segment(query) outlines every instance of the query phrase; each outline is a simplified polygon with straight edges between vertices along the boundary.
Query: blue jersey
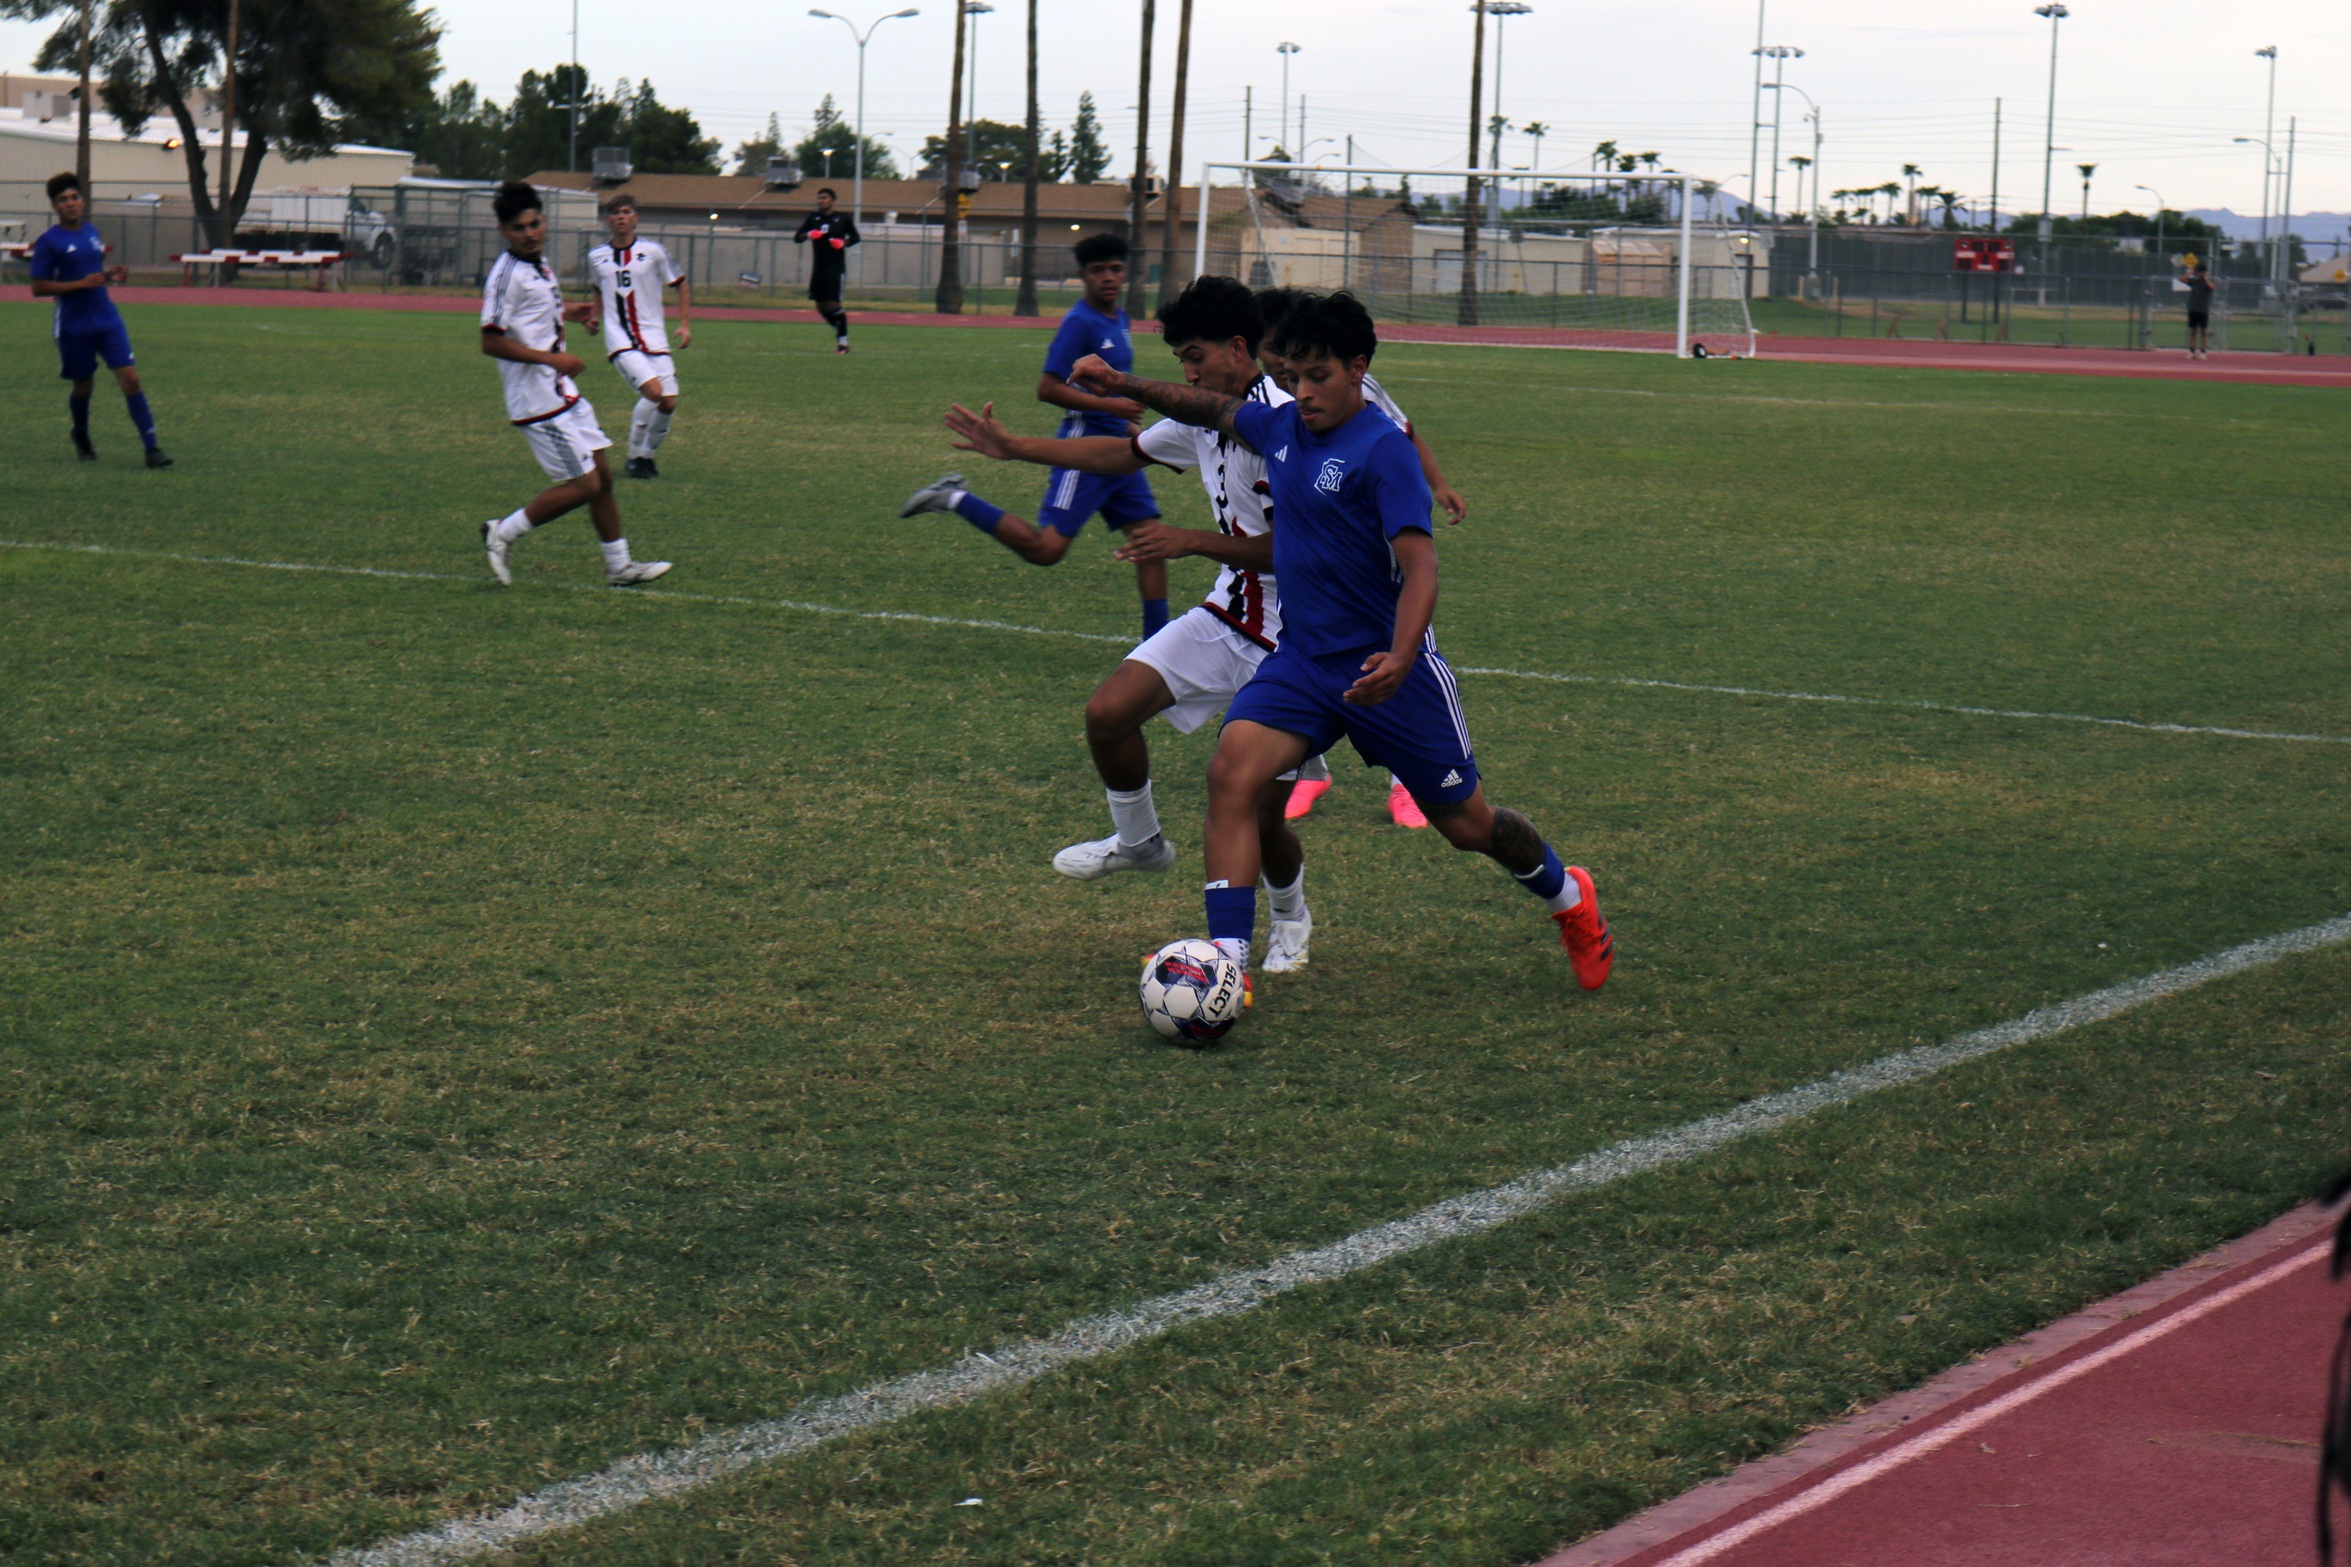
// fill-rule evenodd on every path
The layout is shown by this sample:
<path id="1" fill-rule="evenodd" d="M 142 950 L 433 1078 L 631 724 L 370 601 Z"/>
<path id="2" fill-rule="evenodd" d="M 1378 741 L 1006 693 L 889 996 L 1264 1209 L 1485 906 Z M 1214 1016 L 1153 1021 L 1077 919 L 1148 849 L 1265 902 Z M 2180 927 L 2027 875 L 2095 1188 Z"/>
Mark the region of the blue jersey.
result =
<path id="1" fill-rule="evenodd" d="M 1405 530 L 1430 531 L 1431 494 L 1413 444 L 1395 423 L 1369 403 L 1336 430 L 1319 436 L 1308 430 L 1294 404 L 1242 403 L 1233 416 L 1240 438 L 1264 457 L 1272 501 L 1274 569 L 1281 586 L 1283 645 L 1315 658 L 1390 647 L 1403 578 L 1388 542 Z"/>
<path id="2" fill-rule="evenodd" d="M 53 225 L 32 244 L 29 273 L 36 280 L 69 283 L 105 271 L 105 247 L 94 225 L 86 222 L 76 229 Z M 121 327 L 122 322 L 105 286 L 55 297 L 54 333 L 59 336 L 96 336 Z"/>
<path id="3" fill-rule="evenodd" d="M 1088 355 L 1097 355 L 1119 373 L 1132 373 L 1133 357 L 1128 317 L 1123 308 L 1106 315 L 1082 299 L 1067 311 L 1045 358 L 1044 371 L 1066 381 L 1077 362 Z M 1056 434 L 1063 438 L 1085 435 L 1128 436 L 1129 423 L 1115 415 L 1071 410 L 1066 413 Z"/>

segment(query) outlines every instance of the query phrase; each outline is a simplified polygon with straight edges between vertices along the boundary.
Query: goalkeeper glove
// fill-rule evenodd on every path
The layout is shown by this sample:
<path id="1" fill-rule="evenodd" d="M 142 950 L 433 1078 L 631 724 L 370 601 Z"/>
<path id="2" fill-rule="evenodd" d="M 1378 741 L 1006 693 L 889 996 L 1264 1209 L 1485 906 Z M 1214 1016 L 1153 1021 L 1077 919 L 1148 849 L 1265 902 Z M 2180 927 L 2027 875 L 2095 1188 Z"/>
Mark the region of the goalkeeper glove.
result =
<path id="1" fill-rule="evenodd" d="M 846 243 L 845 239 L 838 237 L 832 237 L 829 242 L 834 249 L 838 250 L 845 249 Z"/>

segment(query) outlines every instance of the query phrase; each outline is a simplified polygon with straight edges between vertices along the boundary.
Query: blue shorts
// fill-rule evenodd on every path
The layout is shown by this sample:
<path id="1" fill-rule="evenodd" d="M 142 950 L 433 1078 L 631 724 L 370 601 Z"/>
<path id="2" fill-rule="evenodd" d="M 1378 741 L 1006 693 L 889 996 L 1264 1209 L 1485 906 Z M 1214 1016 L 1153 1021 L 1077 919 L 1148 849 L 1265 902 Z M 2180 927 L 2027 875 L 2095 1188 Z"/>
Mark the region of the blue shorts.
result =
<path id="1" fill-rule="evenodd" d="M 1421 805 L 1463 802 L 1478 788 L 1478 772 L 1454 677 L 1431 640 L 1395 694 L 1382 704 L 1363 706 L 1346 703 L 1344 693 L 1358 680 L 1369 649 L 1316 659 L 1284 646 L 1266 657 L 1228 707 L 1225 721 L 1246 720 L 1304 737 L 1313 756 L 1345 736 L 1367 764 L 1391 769 Z"/>
<path id="2" fill-rule="evenodd" d="M 1097 511 L 1114 530 L 1162 514 L 1144 474 L 1112 475 L 1091 474 L 1072 469 L 1055 468 L 1050 471 L 1045 500 L 1036 519 L 1037 526 L 1074 538 Z"/>
<path id="3" fill-rule="evenodd" d="M 73 381 L 92 379 L 101 358 L 110 369 L 130 368 L 135 362 L 126 327 L 119 322 L 101 332 L 89 334 L 59 333 L 55 339 L 61 358 L 61 378 Z"/>

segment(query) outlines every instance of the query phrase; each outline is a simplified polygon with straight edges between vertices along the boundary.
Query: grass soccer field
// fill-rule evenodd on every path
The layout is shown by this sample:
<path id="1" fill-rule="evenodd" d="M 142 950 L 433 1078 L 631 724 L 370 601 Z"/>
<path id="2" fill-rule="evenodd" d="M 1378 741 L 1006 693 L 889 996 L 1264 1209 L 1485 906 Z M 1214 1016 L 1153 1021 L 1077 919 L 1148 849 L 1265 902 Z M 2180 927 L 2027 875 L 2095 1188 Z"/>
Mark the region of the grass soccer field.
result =
<path id="1" fill-rule="evenodd" d="M 948 518 L 894 515 L 948 461 L 938 412 L 993 395 L 1032 429 L 1039 332 L 863 329 L 845 361 L 809 326 L 702 325 L 660 481 L 622 494 L 637 553 L 679 563 L 658 596 L 606 593 L 584 519 L 526 541 L 511 592 L 489 583 L 474 530 L 539 483 L 464 316 L 149 307 L 130 320 L 174 470 L 145 472 L 116 394 L 99 390 L 96 466 L 73 462 L 41 309 L 8 303 L 0 404 L 8 435 L 0 886 L 0 1554 L 24 1563 L 283 1564 L 376 1542 L 1350 1236 L 1441 1201 L 2351 909 L 2341 401 L 2328 391 L 1400 346 L 1378 361 L 1474 508 L 1444 536 L 1440 614 L 1489 787 L 1595 872 L 1620 948 L 1608 988 L 1578 994 L 1541 911 L 1491 866 L 1387 825 L 1378 779 L 1349 764 L 1304 831 L 1318 929 L 1308 970 L 1262 981 L 1255 1016 L 1215 1052 L 1160 1045 L 1135 1008 L 1137 955 L 1200 924 L 1196 854 L 1209 736 L 1152 736 L 1179 871 L 1079 886 L 1049 872 L 1054 849 L 1105 830 L 1078 715 L 1136 621 L 1131 578 L 1097 534 L 1041 572 Z M 2333 945 L 2043 1038 L 975 1400 L 937 1405 L 516 1546 L 532 1564 L 1516 1563 L 2257 1223 L 2310 1195 L 2343 1156 L 2351 952 Z M 978 486 L 1025 512 L 1042 475 L 997 467 Z M 1200 522 L 1194 480 L 1158 475 L 1171 518 Z M 586 387 L 617 431 L 627 401 L 599 374 Z"/>

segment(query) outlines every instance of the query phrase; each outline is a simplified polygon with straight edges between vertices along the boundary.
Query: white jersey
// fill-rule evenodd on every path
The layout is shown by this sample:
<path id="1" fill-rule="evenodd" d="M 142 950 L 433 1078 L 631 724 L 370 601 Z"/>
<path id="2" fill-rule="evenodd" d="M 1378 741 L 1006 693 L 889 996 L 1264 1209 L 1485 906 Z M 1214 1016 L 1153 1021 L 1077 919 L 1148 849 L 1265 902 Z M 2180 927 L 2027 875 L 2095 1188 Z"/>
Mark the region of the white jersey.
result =
<path id="1" fill-rule="evenodd" d="M 1376 379 L 1367 372 L 1360 387 L 1365 400 L 1379 409 L 1409 438 L 1412 432 L 1411 423 L 1400 406 Z"/>
<path id="2" fill-rule="evenodd" d="M 1163 419 L 1131 438 L 1133 447 L 1141 457 L 1179 471 L 1198 469 L 1220 531 L 1228 536 L 1259 537 L 1271 530 L 1273 510 L 1263 455 L 1214 431 Z M 1205 608 L 1246 639 L 1269 651 L 1278 645 L 1281 615 L 1274 576 L 1224 564 Z M 1294 399 L 1262 374 L 1246 394 L 1249 400 L 1281 407 Z"/>
<path id="3" fill-rule="evenodd" d="M 506 251 L 495 260 L 485 282 L 481 324 L 484 332 L 497 332 L 523 347 L 544 351 L 563 351 L 563 299 L 560 284 L 543 259 L 523 260 Z M 499 365 L 509 420 L 518 425 L 528 425 L 557 416 L 581 401 L 579 391 L 570 378 L 543 364 L 500 360 Z"/>
<path id="4" fill-rule="evenodd" d="M 604 339 L 609 359 L 630 351 L 663 357 L 669 352 L 662 290 L 684 276 L 664 247 L 657 242 L 640 238 L 620 249 L 608 244 L 595 246 L 588 254 L 588 265 L 600 297 Z"/>

